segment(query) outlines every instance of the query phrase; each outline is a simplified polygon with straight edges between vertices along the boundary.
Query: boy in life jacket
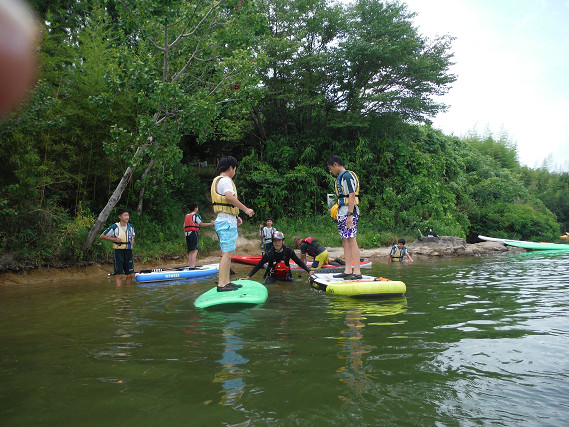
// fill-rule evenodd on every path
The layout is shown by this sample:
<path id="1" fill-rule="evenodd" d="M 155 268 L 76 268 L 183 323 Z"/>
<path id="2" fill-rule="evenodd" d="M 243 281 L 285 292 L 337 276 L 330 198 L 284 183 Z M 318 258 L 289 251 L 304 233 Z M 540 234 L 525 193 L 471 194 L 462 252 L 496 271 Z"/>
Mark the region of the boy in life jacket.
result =
<path id="1" fill-rule="evenodd" d="M 214 227 L 219 239 L 221 250 L 223 255 L 220 262 L 219 267 L 217 291 L 219 292 L 236 290 L 242 285 L 230 283 L 230 276 L 232 256 L 236 248 L 236 243 L 238 235 L 237 227 L 242 224 L 242 219 L 238 216 L 240 208 L 250 217 L 254 215 L 254 210 L 247 207 L 238 199 L 237 192 L 233 179 L 237 168 L 237 160 L 231 156 L 224 156 L 219 160 L 218 165 L 219 176 L 213 179 L 210 193 L 214 212 L 218 215 L 214 221 Z"/>
<path id="2" fill-rule="evenodd" d="M 304 262 L 299 259 L 292 248 L 284 246 L 284 234 L 278 231 L 273 234 L 272 239 L 273 246 L 269 252 L 265 253 L 262 258 L 243 279 L 248 280 L 267 263 L 267 267 L 264 276 L 265 280 L 265 284 L 270 284 L 278 281 L 293 282 L 292 274 L 290 270 L 290 259 L 310 274 L 315 273 L 309 269 Z"/>
<path id="3" fill-rule="evenodd" d="M 272 247 L 272 236 L 277 230 L 273 226 L 273 220 L 271 217 L 267 217 L 265 222 L 267 226 L 263 227 L 262 223 L 259 227 L 259 238 L 262 238 L 263 253 L 267 253 Z"/>
<path id="4" fill-rule="evenodd" d="M 314 258 L 311 267 L 312 270 L 319 269 L 325 264 L 329 264 L 329 255 L 327 249 L 321 245 L 312 237 L 307 237 L 302 239 L 298 236 L 294 236 L 293 240 L 296 246 L 300 248 L 301 254 L 300 259 L 305 262 L 307 254 Z"/>
<path id="5" fill-rule="evenodd" d="M 408 250 L 405 245 L 405 240 L 401 238 L 398 241 L 397 245 L 393 245 L 389 254 L 388 259 L 389 262 L 395 262 L 393 261 L 403 262 L 405 257 L 411 264 L 413 260 L 408 252 Z"/>
<path id="6" fill-rule="evenodd" d="M 357 235 L 357 225 L 360 213 L 358 205 L 359 203 L 359 181 L 354 172 L 349 171 L 344 168 L 341 158 L 336 155 L 330 155 L 326 163 L 329 171 L 336 177 L 335 188 L 336 196 L 338 197 L 337 226 L 342 242 L 346 264 L 345 265 L 345 271 L 333 276 L 336 278 L 342 278 L 345 280 L 354 280 L 362 278 L 360 267 L 360 252 L 356 237 Z"/>
<path id="7" fill-rule="evenodd" d="M 113 255 L 115 282 L 117 286 L 122 286 L 122 280 L 124 275 L 126 275 L 125 285 L 131 284 L 134 274 L 134 262 L 132 250 L 135 234 L 133 225 L 129 223 L 129 212 L 125 209 L 120 209 L 117 211 L 119 222 L 111 225 L 100 235 L 101 239 L 113 242 Z"/>
<path id="8" fill-rule="evenodd" d="M 199 208 L 198 204 L 195 202 L 191 202 L 188 206 L 190 213 L 185 216 L 184 228 L 185 234 L 185 238 L 189 255 L 188 256 L 188 264 L 190 269 L 195 269 L 199 245 L 199 228 L 201 227 L 213 225 L 213 222 L 205 223 L 198 212 Z"/>

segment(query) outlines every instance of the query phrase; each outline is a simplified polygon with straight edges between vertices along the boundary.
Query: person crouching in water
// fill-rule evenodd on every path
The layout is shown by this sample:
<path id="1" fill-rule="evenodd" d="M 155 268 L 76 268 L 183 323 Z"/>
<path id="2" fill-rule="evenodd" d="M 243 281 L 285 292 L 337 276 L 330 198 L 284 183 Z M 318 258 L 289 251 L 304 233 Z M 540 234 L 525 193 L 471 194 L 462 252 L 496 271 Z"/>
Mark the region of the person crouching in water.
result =
<path id="1" fill-rule="evenodd" d="M 391 249 L 390 253 L 388 257 L 388 262 L 396 262 L 394 261 L 403 262 L 405 259 L 410 263 L 414 262 L 410 255 L 406 246 L 405 247 L 406 240 L 401 238 L 398 241 L 397 245 L 393 245 Z"/>
<path id="2" fill-rule="evenodd" d="M 309 269 L 303 261 L 298 258 L 293 249 L 284 245 L 284 236 L 282 232 L 276 231 L 272 236 L 273 248 L 263 255 L 261 259 L 243 279 L 248 280 L 267 263 L 266 271 L 264 276 L 265 280 L 265 284 L 271 284 L 277 281 L 282 281 L 289 282 L 293 281 L 292 274 L 290 270 L 290 258 L 300 267 L 311 274 L 314 272 Z"/>
<path id="3" fill-rule="evenodd" d="M 312 237 L 307 237 L 302 239 L 296 235 L 293 240 L 295 244 L 301 251 L 301 255 L 300 257 L 301 261 L 306 262 L 306 254 L 314 258 L 311 267 L 312 270 L 319 269 L 325 264 L 329 264 L 329 255 L 327 249 L 321 245 Z"/>

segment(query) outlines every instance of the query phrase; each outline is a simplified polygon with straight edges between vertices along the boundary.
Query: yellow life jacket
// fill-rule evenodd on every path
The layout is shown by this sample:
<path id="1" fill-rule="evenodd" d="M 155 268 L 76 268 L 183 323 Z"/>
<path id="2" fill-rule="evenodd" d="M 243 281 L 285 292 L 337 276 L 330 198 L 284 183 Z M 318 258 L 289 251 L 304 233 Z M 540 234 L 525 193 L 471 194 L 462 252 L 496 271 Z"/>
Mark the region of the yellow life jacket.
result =
<path id="1" fill-rule="evenodd" d="M 120 225 L 120 223 L 116 223 L 116 224 L 118 231 L 118 236 L 115 236 L 120 238 L 123 243 L 119 244 L 117 243 L 113 243 L 113 249 L 131 249 L 131 245 L 130 241 L 132 236 L 129 236 L 128 230 L 129 226 L 127 224 L 127 230 L 123 229 Z"/>
<path id="2" fill-rule="evenodd" d="M 340 206 L 348 206 L 348 202 L 349 194 L 342 194 L 341 191 L 343 191 L 341 184 L 341 178 L 344 173 L 349 172 L 354 178 L 356 182 L 355 199 L 354 205 L 359 205 L 359 193 L 360 189 L 359 180 L 356 174 L 352 171 L 345 170 L 345 171 L 341 173 L 338 177 L 336 181 L 335 188 L 336 195 L 338 198 L 338 202 Z"/>
<path id="3" fill-rule="evenodd" d="M 217 193 L 217 183 L 223 176 L 220 175 L 215 178 L 212 183 L 211 190 L 211 197 L 213 206 L 213 210 L 215 213 L 222 212 L 232 215 L 237 216 L 239 213 L 239 209 L 229 202 L 225 196 Z M 237 197 L 237 191 L 235 185 L 232 180 L 232 184 L 235 197 Z"/>
<path id="4" fill-rule="evenodd" d="M 390 253 L 392 261 L 393 260 L 395 260 L 402 261 L 405 255 L 405 253 L 404 249 L 400 249 L 396 246 L 394 246 L 395 250 L 394 251 L 392 247 L 392 253 Z"/>

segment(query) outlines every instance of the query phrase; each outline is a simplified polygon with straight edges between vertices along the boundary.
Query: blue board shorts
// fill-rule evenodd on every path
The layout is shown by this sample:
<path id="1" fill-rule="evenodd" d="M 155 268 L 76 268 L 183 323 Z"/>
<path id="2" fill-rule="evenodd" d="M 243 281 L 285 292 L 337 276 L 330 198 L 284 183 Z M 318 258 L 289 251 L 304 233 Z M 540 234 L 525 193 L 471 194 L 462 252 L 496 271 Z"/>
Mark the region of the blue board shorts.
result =
<path id="1" fill-rule="evenodd" d="M 347 228 L 346 223 L 348 216 L 338 217 L 338 222 L 337 227 L 341 238 L 343 239 L 352 238 L 357 236 L 357 224 L 359 216 L 354 213 L 353 218 L 353 228 Z"/>
<path id="2" fill-rule="evenodd" d="M 214 223 L 214 227 L 219 239 L 221 250 L 223 252 L 230 252 L 236 250 L 236 241 L 238 236 L 238 232 L 237 227 L 227 221 L 217 221 L 217 219 Z"/>

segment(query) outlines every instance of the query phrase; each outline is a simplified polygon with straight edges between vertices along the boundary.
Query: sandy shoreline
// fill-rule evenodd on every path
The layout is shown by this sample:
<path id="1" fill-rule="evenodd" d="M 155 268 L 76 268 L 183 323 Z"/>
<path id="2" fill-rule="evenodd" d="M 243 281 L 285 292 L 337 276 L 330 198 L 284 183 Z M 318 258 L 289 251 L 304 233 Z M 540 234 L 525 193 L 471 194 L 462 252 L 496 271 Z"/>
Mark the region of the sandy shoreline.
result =
<path id="1" fill-rule="evenodd" d="M 45 283 L 49 283 L 72 280 L 91 281 L 98 281 L 106 279 L 110 282 L 115 280 L 108 275 L 113 269 L 112 263 L 102 264 L 95 263 L 87 266 L 74 266 L 61 268 L 49 267 L 41 267 L 19 272 L 0 272 L 0 286 L 16 286 Z M 481 256 L 514 251 L 521 252 L 516 248 L 509 248 L 500 243 L 492 242 L 487 242 L 472 244 L 463 244 L 456 247 L 424 244 L 416 241 L 408 245 L 411 254 L 416 261 L 422 258 L 452 256 Z M 173 259 L 153 260 L 145 263 L 135 262 L 136 271 L 155 268 L 171 268 L 185 266 L 187 262 L 186 256 Z M 375 262 L 386 262 L 391 246 L 369 249 L 361 249 L 361 256 L 370 259 Z M 237 254 L 243 255 L 260 255 L 258 242 L 239 237 Z M 198 265 L 215 263 L 219 262 L 219 252 L 216 251 L 198 258 Z M 342 247 L 328 248 L 330 258 L 343 257 L 343 251 Z M 233 268 L 239 274 L 247 272 L 251 267 L 246 265 L 233 263 Z"/>

